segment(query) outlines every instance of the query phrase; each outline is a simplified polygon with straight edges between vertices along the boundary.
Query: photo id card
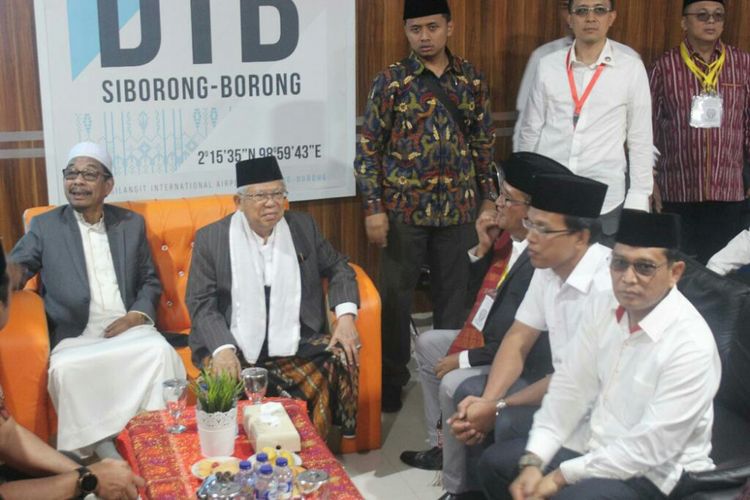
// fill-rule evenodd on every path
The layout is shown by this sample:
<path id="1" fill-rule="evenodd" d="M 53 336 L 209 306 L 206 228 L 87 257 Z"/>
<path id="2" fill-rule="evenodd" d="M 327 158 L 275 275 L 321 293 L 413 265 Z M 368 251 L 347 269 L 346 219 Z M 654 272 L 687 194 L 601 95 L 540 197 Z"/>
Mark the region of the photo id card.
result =
<path id="1" fill-rule="evenodd" d="M 481 332 L 483 329 L 490 311 L 494 302 L 494 297 L 488 294 L 484 298 L 472 321 L 472 325 Z"/>
<path id="2" fill-rule="evenodd" d="M 721 126 L 723 114 L 723 100 L 721 96 L 717 94 L 702 94 L 693 97 L 690 118 L 690 126 L 696 128 L 718 128 Z"/>

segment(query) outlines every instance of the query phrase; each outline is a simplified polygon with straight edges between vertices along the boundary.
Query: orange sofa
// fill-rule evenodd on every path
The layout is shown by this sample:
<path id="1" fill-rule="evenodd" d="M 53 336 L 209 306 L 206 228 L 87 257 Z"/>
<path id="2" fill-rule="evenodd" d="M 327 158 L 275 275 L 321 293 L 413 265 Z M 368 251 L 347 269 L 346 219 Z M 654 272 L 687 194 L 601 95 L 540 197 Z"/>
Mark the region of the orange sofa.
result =
<path id="1" fill-rule="evenodd" d="M 193 198 L 114 203 L 141 214 L 145 218 L 147 234 L 155 265 L 163 286 L 157 313 L 157 328 L 161 331 L 188 334 L 191 326 L 185 299 L 194 236 L 197 230 L 233 212 L 235 207 L 231 194 Z M 17 420 L 44 438 L 54 430 L 44 408 L 51 407 L 46 395 L 46 366 L 49 349 L 45 318 L 39 309 L 38 302 L 24 296 L 24 300 L 11 304 L 11 310 L 29 307 L 29 311 L 16 311 L 24 320 L 21 324 L 17 321 L 7 326 L 0 337 L 0 379 L 9 394 L 16 387 L 24 387 L 24 392 L 33 393 L 33 400 L 10 406 Z M 361 302 L 357 325 L 362 341 L 359 385 L 359 408 L 356 440 L 342 440 L 343 453 L 376 449 L 381 446 L 380 406 L 381 389 L 380 299 L 374 284 L 360 267 L 352 264 L 357 276 Z M 12 359 L 6 344 L 10 337 L 31 337 L 29 329 L 33 329 L 34 357 Z M 176 349 L 183 360 L 190 378 L 194 378 L 199 370 L 191 363 L 189 347 Z M 34 372 L 34 379 L 15 382 L 4 378 L 17 370 Z M 55 207 L 36 207 L 25 211 L 24 219 L 27 228 L 31 218 Z M 42 330 L 45 339 L 38 338 Z"/>

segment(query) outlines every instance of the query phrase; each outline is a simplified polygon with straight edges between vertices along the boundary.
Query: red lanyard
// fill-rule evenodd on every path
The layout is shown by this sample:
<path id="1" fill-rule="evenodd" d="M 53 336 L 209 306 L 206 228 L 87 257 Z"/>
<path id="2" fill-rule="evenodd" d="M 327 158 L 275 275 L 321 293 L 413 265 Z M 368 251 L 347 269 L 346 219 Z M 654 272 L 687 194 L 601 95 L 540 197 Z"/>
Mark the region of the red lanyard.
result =
<path id="1" fill-rule="evenodd" d="M 566 58 L 566 66 L 571 95 L 575 105 L 573 120 L 574 128 L 576 127 L 583 107 L 600 76 L 606 64 L 601 63 L 597 68 L 591 80 L 585 90 L 583 96 L 579 99 L 574 77 L 573 71 L 570 64 L 571 53 L 574 48 L 571 48 Z"/>

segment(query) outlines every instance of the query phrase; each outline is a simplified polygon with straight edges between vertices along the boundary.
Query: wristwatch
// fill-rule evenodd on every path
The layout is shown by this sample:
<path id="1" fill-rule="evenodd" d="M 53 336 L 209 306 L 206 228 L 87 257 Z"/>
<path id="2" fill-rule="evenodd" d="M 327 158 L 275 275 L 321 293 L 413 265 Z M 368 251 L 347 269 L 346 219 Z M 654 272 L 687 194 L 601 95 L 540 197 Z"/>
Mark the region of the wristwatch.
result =
<path id="1" fill-rule="evenodd" d="M 502 399 L 499 399 L 495 406 L 496 410 L 496 417 L 500 415 L 501 411 L 505 409 L 508 406 L 506 401 L 504 398 L 500 398 Z"/>
<path id="2" fill-rule="evenodd" d="M 526 467 L 534 467 L 542 469 L 543 462 L 541 458 L 536 455 L 532 453 L 527 452 L 519 458 L 518 467 L 520 471 Z"/>
<path id="3" fill-rule="evenodd" d="M 88 495 L 95 492 L 98 486 L 98 478 L 86 467 L 81 467 L 75 470 L 79 473 L 78 486 L 79 498 L 83 499 Z"/>

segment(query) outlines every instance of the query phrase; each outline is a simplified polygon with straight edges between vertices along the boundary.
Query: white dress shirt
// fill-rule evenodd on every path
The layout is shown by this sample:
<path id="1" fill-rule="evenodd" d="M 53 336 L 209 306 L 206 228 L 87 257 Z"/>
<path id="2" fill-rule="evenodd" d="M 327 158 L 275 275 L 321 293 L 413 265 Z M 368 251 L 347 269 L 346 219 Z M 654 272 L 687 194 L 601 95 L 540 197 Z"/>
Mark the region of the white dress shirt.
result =
<path id="1" fill-rule="evenodd" d="M 721 275 L 725 275 L 746 265 L 750 264 L 750 229 L 741 232 L 734 238 L 721 250 L 711 257 L 707 265 L 709 269 Z"/>
<path id="2" fill-rule="evenodd" d="M 516 102 L 516 107 L 518 114 L 514 129 L 513 144 L 513 151 L 517 153 L 519 143 L 520 129 L 520 125 L 523 121 L 524 113 L 532 88 L 535 82 L 540 61 L 546 55 L 551 54 L 560 50 L 566 50 L 570 48 L 573 43 L 574 38 L 571 34 L 564 37 L 547 43 L 539 47 L 533 51 L 526 65 L 519 89 Z M 609 40 L 613 48 L 631 56 L 640 59 L 640 55 L 634 50 L 628 46 L 613 40 Z"/>
<path id="3" fill-rule="evenodd" d="M 75 218 L 79 226 L 90 293 L 89 314 L 87 325 L 81 335 L 85 337 L 103 337 L 105 328 L 114 321 L 122 317 L 127 313 L 119 288 L 103 216 L 97 223 L 89 224 L 78 211 L 74 211 Z"/>
<path id="4" fill-rule="evenodd" d="M 570 49 L 561 49 L 540 59 L 536 80 L 526 106 L 519 133 L 518 150 L 535 152 L 549 157 L 568 167 L 573 173 L 605 183 L 609 186 L 601 213 L 609 213 L 624 202 L 625 208 L 648 210 L 653 186 L 652 168 L 654 163 L 650 89 L 646 71 L 642 61 L 616 48 L 608 39 L 597 61 L 590 66 L 578 61 L 575 54 L 575 42 Z M 566 61 L 569 52 L 576 87 L 581 97 L 600 64 L 604 64 L 604 70 L 584 105 L 576 127 L 573 123 L 574 104 L 567 76 Z M 625 175 L 628 168 L 630 173 L 630 188 L 626 195 Z"/>
<path id="5" fill-rule="evenodd" d="M 633 333 L 630 328 L 628 316 L 611 293 L 600 294 L 591 301 L 562 366 L 553 376 L 541 408 L 536 414 L 526 449 L 539 456 L 546 464 L 552 459 L 569 433 L 578 426 L 593 406 L 589 423 L 590 438 L 583 456 L 561 463 L 560 469 L 569 485 L 593 477 L 624 480 L 637 476 L 645 476 L 668 496 L 684 471 L 710 470 L 714 465 L 710 458 L 713 415 L 713 399 L 720 383 L 721 365 L 713 335 L 701 315 L 675 287 L 639 324 Z"/>
<path id="6" fill-rule="evenodd" d="M 565 356 L 567 346 L 578 328 L 587 297 L 600 292 L 611 290 L 611 278 L 609 268 L 611 249 L 599 244 L 593 244 L 564 282 L 550 269 L 539 269 L 535 271 L 523 300 L 514 318 L 528 326 L 540 331 L 548 331 L 554 370 L 559 369 Z"/>
<path id="7" fill-rule="evenodd" d="M 511 254 L 506 268 L 510 271 L 517 261 L 520 256 L 527 247 L 529 242 L 525 239 L 519 242 L 512 238 L 512 247 Z M 469 359 L 469 350 L 464 350 L 459 353 L 459 368 L 470 368 L 471 366 Z M 476 256 L 476 246 L 469 251 L 469 258 L 472 263 L 476 262 L 481 259 Z"/>

